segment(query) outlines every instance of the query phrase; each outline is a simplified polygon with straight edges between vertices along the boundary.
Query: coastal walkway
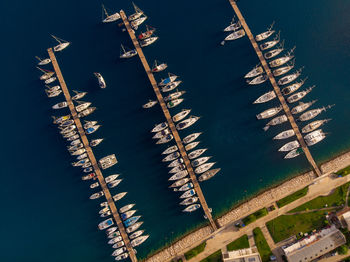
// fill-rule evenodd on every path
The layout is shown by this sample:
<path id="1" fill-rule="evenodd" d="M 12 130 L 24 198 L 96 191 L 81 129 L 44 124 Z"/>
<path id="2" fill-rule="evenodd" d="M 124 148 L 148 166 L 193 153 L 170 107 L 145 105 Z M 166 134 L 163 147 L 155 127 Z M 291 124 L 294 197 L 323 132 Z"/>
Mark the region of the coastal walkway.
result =
<path id="1" fill-rule="evenodd" d="M 185 164 L 191 179 L 200 202 L 205 214 L 209 221 L 213 230 L 217 230 L 218 227 L 213 219 L 198 181 L 196 176 L 191 165 L 183 144 L 167 107 L 160 90 L 159 89 L 156 81 L 149 65 L 145 57 L 133 30 L 130 25 L 126 16 L 123 10 L 121 10 L 120 15 L 122 19 L 137 52 L 140 59 L 149 79 L 157 98 L 166 119 L 171 130 L 182 158 L 183 158 Z"/>
<path id="2" fill-rule="evenodd" d="M 289 121 L 304 152 L 307 159 L 313 168 L 317 176 L 321 176 L 322 174 L 316 163 L 313 158 L 303 138 L 293 116 L 291 113 L 289 108 L 271 71 L 262 53 L 259 48 L 257 43 L 238 7 L 235 0 L 228 0 L 233 8 L 245 31 L 259 59 L 261 64 L 263 67 L 278 98 Z"/>
<path id="3" fill-rule="evenodd" d="M 130 241 L 126 232 L 123 224 L 116 207 L 110 192 L 105 181 L 96 159 L 89 144 L 89 143 L 79 117 L 76 110 L 65 82 L 54 53 L 51 47 L 47 50 L 58 79 L 66 100 L 68 104 L 69 109 L 76 126 L 93 168 L 105 197 L 108 203 L 109 208 L 115 221 L 126 247 L 130 258 L 132 262 L 137 262 L 137 260 L 135 252 L 131 245 Z"/>

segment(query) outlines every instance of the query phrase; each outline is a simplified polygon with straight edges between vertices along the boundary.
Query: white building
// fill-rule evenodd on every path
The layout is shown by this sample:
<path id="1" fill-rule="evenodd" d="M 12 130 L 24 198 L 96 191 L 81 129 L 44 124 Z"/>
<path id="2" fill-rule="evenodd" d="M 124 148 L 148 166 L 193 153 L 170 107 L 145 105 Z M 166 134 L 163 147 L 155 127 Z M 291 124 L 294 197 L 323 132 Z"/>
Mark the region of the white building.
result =
<path id="1" fill-rule="evenodd" d="M 223 261 L 226 262 L 260 262 L 262 261 L 260 256 L 258 252 L 256 247 L 252 247 L 254 248 L 249 248 L 233 251 L 227 251 L 229 252 L 223 254 Z"/>

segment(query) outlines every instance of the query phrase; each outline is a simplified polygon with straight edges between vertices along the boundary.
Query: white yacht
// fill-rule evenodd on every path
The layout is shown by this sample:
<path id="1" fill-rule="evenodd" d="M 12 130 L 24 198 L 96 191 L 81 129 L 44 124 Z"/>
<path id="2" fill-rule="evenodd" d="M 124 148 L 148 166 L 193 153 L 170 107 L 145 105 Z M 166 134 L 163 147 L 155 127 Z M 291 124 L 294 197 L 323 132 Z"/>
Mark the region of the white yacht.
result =
<path id="1" fill-rule="evenodd" d="M 268 92 L 264 94 L 254 101 L 253 104 L 264 103 L 269 101 L 277 97 L 276 96 L 276 95 L 274 91 L 269 91 L 271 92 Z"/>
<path id="2" fill-rule="evenodd" d="M 307 111 L 301 115 L 300 116 L 298 119 L 301 121 L 307 121 L 312 119 L 324 111 L 326 111 L 326 108 L 326 107 L 323 107 L 322 108 L 312 109 Z M 327 108 L 330 108 L 330 106 L 327 107 Z"/>
<path id="3" fill-rule="evenodd" d="M 278 113 L 282 110 L 282 106 L 278 106 L 280 107 L 276 107 L 268 109 L 264 111 L 257 115 L 256 114 L 257 119 L 264 119 L 272 117 Z"/>
<path id="4" fill-rule="evenodd" d="M 257 42 L 265 40 L 271 36 L 271 35 L 276 31 L 272 29 L 274 24 L 274 22 L 273 22 L 268 29 L 268 30 L 255 36 L 255 39 Z"/>
<path id="5" fill-rule="evenodd" d="M 222 31 L 227 32 L 234 31 L 238 30 L 241 26 L 241 22 L 240 21 L 234 22 L 234 20 L 233 18 L 229 26 L 228 26 Z"/>
<path id="6" fill-rule="evenodd" d="M 317 120 L 312 122 L 308 124 L 302 128 L 302 133 L 307 133 L 315 130 L 320 127 L 324 124 L 330 121 L 332 119 L 327 119 L 323 120 Z"/>
<path id="7" fill-rule="evenodd" d="M 275 40 L 265 42 L 265 43 L 259 45 L 261 46 L 259 46 L 262 51 L 269 49 L 273 47 L 279 43 L 280 39 L 280 32 L 279 32 L 274 39 Z"/>
<path id="8" fill-rule="evenodd" d="M 289 75 L 287 75 L 279 79 L 277 83 L 279 84 L 277 85 L 284 85 L 288 84 L 293 81 L 297 79 L 300 75 L 302 70 L 302 68 L 298 70 L 294 73 Z"/>
<path id="9" fill-rule="evenodd" d="M 300 146 L 298 141 L 296 140 L 289 142 L 280 148 L 278 151 L 287 152 L 285 151 L 290 151 L 299 147 Z"/>
<path id="10" fill-rule="evenodd" d="M 203 154 L 206 150 L 207 152 L 207 148 L 203 148 L 205 149 L 198 149 L 193 151 L 188 154 L 188 158 L 191 160 L 196 158 Z"/>
<path id="11" fill-rule="evenodd" d="M 154 43 L 158 38 L 159 37 L 154 36 L 152 37 L 150 37 L 145 39 L 141 41 L 140 40 L 140 45 L 141 47 L 145 47 L 150 45 Z"/>
<path id="12" fill-rule="evenodd" d="M 197 174 L 199 174 L 203 173 L 211 168 L 216 162 L 209 162 L 211 163 L 206 163 L 199 166 L 195 168 L 194 172 Z"/>
<path id="13" fill-rule="evenodd" d="M 193 133 L 187 136 L 183 139 L 183 143 L 186 144 L 193 142 L 193 141 L 199 137 L 202 133 L 203 132 L 199 132 L 197 133 Z"/>
<path id="14" fill-rule="evenodd" d="M 280 54 L 284 49 L 284 41 L 282 41 L 280 45 L 276 48 L 265 53 L 264 55 L 265 59 L 270 59 Z"/>
<path id="15" fill-rule="evenodd" d="M 121 49 L 120 58 L 130 58 L 137 55 L 137 51 L 134 49 L 127 51 L 125 49 L 123 45 L 121 45 Z"/>
<path id="16" fill-rule="evenodd" d="M 221 169 L 222 168 L 219 168 L 215 169 L 209 170 L 200 175 L 198 179 L 200 182 L 205 181 L 211 178 L 217 174 Z"/>
<path id="17" fill-rule="evenodd" d="M 185 118 L 191 111 L 191 109 L 183 109 L 183 110 L 172 117 L 172 120 L 175 122 L 177 122 Z"/>
<path id="18" fill-rule="evenodd" d="M 152 66 L 152 71 L 153 73 L 158 72 L 160 72 L 164 70 L 168 67 L 166 63 L 160 63 L 160 64 L 156 61 L 155 60 L 153 67 Z"/>
<path id="19" fill-rule="evenodd" d="M 292 95 L 287 98 L 288 103 L 293 103 L 298 101 L 305 97 L 308 93 L 310 93 L 315 86 L 313 86 L 303 91 L 298 92 Z"/>
<path id="20" fill-rule="evenodd" d="M 302 112 L 309 108 L 310 106 L 314 104 L 317 100 L 314 100 L 306 103 L 300 102 L 298 103 L 300 104 L 291 109 L 291 113 L 293 114 L 297 114 Z"/>
<path id="21" fill-rule="evenodd" d="M 53 48 L 55 52 L 61 51 L 66 48 L 70 45 L 70 42 L 68 42 L 53 35 L 51 35 L 59 44 L 57 45 Z"/>
<path id="22" fill-rule="evenodd" d="M 256 77 L 251 80 L 247 80 L 247 83 L 250 85 L 256 85 L 260 84 L 264 82 L 268 79 L 268 76 L 265 74 L 261 75 L 260 75 Z"/>
<path id="23" fill-rule="evenodd" d="M 274 72 L 272 72 L 275 77 L 277 77 L 285 74 L 290 71 L 290 70 L 294 68 L 294 62 L 295 64 L 294 59 L 291 63 L 283 67 L 278 68 L 274 70 L 272 71 Z"/>
<path id="24" fill-rule="evenodd" d="M 210 156 L 208 157 L 201 157 L 193 161 L 191 161 L 191 165 L 194 167 L 196 167 L 205 163 L 212 157 Z"/>
<path id="25" fill-rule="evenodd" d="M 263 73 L 264 71 L 262 66 L 257 66 L 255 67 L 244 76 L 244 78 L 250 78 L 255 77 Z"/>
<path id="26" fill-rule="evenodd" d="M 144 12 L 132 2 L 133 7 L 135 11 L 135 13 L 134 13 L 128 17 L 128 20 L 131 21 L 135 20 L 139 18 L 143 15 Z"/>
<path id="27" fill-rule="evenodd" d="M 230 41 L 238 39 L 244 36 L 245 36 L 245 32 L 244 29 L 239 29 L 241 30 L 235 31 L 227 36 L 224 40 L 225 41 Z"/>
<path id="28" fill-rule="evenodd" d="M 194 116 L 192 116 L 187 119 L 183 120 L 176 125 L 176 129 L 178 130 L 182 130 L 186 128 L 191 126 L 192 125 L 196 122 L 197 122 L 200 117 Z"/>
<path id="29" fill-rule="evenodd" d="M 307 79 L 307 78 L 304 79 L 299 82 L 296 82 L 288 86 L 283 88 L 281 91 L 283 95 L 288 95 L 296 91 L 304 84 Z"/>
<path id="30" fill-rule="evenodd" d="M 175 145 L 170 147 L 169 147 L 165 150 L 161 153 L 163 154 L 169 154 L 177 151 L 178 149 L 179 148 Z"/>
<path id="31" fill-rule="evenodd" d="M 111 15 L 108 14 L 106 9 L 103 4 L 102 6 L 102 10 L 103 14 L 102 21 L 104 23 L 108 23 L 113 22 L 121 18 L 118 12 L 115 13 Z"/>
<path id="32" fill-rule="evenodd" d="M 286 115 L 284 114 L 280 116 L 278 116 L 272 119 L 267 123 L 263 129 L 265 131 L 266 131 L 271 127 L 269 126 L 274 126 L 288 121 L 288 119 Z"/>
<path id="33" fill-rule="evenodd" d="M 105 87 L 106 89 L 106 84 L 104 79 L 100 73 L 96 72 L 94 73 L 95 77 L 99 80 L 98 81 L 100 88 L 104 89 Z"/>
<path id="34" fill-rule="evenodd" d="M 284 139 L 291 137 L 295 135 L 295 133 L 293 129 L 288 129 L 290 130 L 283 131 L 274 137 L 273 139 L 279 140 Z"/>

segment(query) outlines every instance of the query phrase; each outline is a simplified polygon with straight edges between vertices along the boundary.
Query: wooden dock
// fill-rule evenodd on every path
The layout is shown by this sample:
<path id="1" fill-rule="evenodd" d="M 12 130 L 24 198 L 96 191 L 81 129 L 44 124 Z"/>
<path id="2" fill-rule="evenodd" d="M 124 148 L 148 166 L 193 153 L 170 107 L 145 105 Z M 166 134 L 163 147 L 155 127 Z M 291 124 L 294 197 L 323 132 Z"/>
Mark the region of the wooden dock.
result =
<path id="1" fill-rule="evenodd" d="M 149 65 L 145 57 L 133 30 L 130 25 L 126 16 L 123 10 L 121 10 L 120 13 L 122 19 L 136 50 L 146 72 L 150 82 L 157 97 L 159 103 L 166 119 L 171 130 L 179 150 L 180 154 L 183 159 L 189 174 L 202 207 L 206 216 L 210 222 L 211 226 L 214 231 L 218 228 L 214 220 L 213 219 L 197 179 L 196 175 L 193 170 L 181 139 L 176 128 L 162 95 L 159 89 L 156 81 Z"/>
<path id="2" fill-rule="evenodd" d="M 105 181 L 100 168 L 90 146 L 84 130 L 79 117 L 77 116 L 77 112 L 73 103 L 69 92 L 60 69 L 53 51 L 52 48 L 50 48 L 47 50 L 58 79 L 66 100 L 72 116 L 85 148 L 95 173 L 97 176 L 100 186 L 104 193 L 105 198 L 106 198 L 113 217 L 124 242 L 132 262 L 136 262 L 137 260 L 134 249 L 132 247 L 124 226 L 118 212 L 110 192 Z"/>
<path id="3" fill-rule="evenodd" d="M 261 64 L 263 67 L 266 73 L 269 78 L 270 82 L 273 87 L 276 94 L 291 125 L 302 148 L 305 154 L 307 159 L 313 168 L 317 176 L 321 176 L 322 174 L 316 163 L 313 158 L 303 138 L 293 116 L 291 113 L 289 108 L 271 71 L 262 53 L 259 48 L 257 43 L 238 7 L 235 0 L 228 0 L 233 8 L 245 31 L 259 59 Z"/>

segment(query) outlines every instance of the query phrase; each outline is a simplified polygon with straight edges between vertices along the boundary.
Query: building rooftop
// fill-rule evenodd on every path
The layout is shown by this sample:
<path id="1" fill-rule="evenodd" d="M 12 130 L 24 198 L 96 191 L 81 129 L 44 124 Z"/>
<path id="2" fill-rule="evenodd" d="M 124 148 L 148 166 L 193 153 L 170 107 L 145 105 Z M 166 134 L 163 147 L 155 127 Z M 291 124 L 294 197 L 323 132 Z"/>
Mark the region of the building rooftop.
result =
<path id="1" fill-rule="evenodd" d="M 232 251 L 228 251 L 228 252 L 223 254 L 223 261 L 226 262 L 260 262 L 262 261 L 256 247 L 252 247 L 254 248 L 239 249 L 241 250 Z"/>

